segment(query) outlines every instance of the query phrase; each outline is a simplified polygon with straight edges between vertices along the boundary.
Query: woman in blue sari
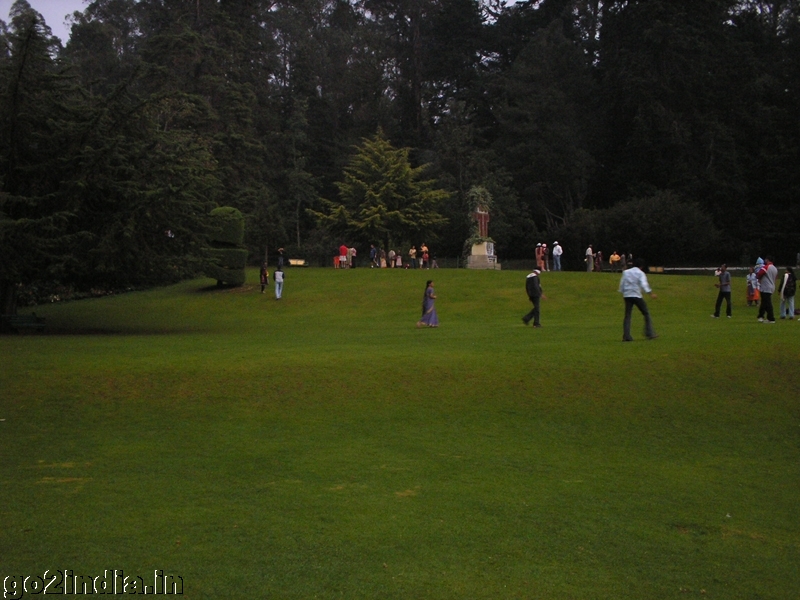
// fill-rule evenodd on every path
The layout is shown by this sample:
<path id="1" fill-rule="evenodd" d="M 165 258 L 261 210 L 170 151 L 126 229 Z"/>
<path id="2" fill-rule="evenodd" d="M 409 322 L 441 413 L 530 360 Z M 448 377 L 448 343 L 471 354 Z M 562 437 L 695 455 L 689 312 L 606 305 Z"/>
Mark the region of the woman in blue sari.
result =
<path id="1" fill-rule="evenodd" d="M 438 327 L 439 323 L 437 314 L 435 308 L 435 302 L 436 297 L 432 280 L 428 280 L 427 282 L 422 304 L 422 316 L 416 325 L 418 328 L 423 326 L 434 327 Z"/>

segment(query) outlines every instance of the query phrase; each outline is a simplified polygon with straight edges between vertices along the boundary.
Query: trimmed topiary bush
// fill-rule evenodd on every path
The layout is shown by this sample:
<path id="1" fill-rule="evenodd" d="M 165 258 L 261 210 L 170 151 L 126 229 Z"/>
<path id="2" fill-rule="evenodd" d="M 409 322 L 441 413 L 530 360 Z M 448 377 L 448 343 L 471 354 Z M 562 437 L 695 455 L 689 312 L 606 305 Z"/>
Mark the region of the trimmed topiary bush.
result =
<path id="1" fill-rule="evenodd" d="M 242 247 L 244 239 L 244 217 L 238 209 L 231 207 L 220 207 L 211 211 L 210 216 L 212 220 L 213 232 L 209 237 L 209 247 L 207 251 L 208 262 L 204 270 L 207 276 L 217 280 L 218 285 L 226 284 L 238 286 L 243 285 L 245 281 L 245 268 L 247 263 L 248 251 Z"/>

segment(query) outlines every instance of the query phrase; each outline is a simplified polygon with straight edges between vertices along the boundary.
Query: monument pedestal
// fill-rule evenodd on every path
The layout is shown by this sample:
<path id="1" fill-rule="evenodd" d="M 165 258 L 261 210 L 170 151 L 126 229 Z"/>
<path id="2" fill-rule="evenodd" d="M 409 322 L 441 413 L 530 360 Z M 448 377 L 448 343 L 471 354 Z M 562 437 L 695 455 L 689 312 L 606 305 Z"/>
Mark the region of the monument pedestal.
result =
<path id="1" fill-rule="evenodd" d="M 494 253 L 494 244 L 491 242 L 484 242 L 472 246 L 471 253 L 468 257 L 467 268 L 474 269 L 484 269 L 501 270 L 501 265 L 497 262 L 497 258 Z"/>

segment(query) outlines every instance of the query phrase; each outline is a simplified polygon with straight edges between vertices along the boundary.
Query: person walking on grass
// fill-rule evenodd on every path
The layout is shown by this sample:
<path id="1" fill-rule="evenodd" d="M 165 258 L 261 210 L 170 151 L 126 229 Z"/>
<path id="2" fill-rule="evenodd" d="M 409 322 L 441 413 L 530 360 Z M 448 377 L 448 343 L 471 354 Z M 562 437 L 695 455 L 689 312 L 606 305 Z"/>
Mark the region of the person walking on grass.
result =
<path id="1" fill-rule="evenodd" d="M 636 306 L 642 314 L 645 320 L 645 336 L 649 339 L 654 339 L 658 337 L 653 328 L 651 317 L 647 306 L 642 295 L 643 291 L 649 294 L 653 299 L 657 298 L 650 288 L 647 278 L 643 270 L 644 264 L 641 259 L 636 259 L 633 267 L 623 272 L 618 290 L 623 296 L 625 304 L 625 314 L 623 324 L 623 342 L 633 341 L 631 334 L 632 307 Z"/>
<path id="2" fill-rule="evenodd" d="M 722 264 L 719 269 L 715 271 L 715 276 L 719 277 L 719 282 L 714 285 L 719 289 L 714 312 L 711 316 L 714 318 L 719 318 L 721 306 L 723 299 L 726 301 L 726 312 L 727 318 L 732 318 L 731 301 L 731 275 L 727 268 L 727 264 Z"/>
<path id="3" fill-rule="evenodd" d="M 375 268 L 377 265 L 379 268 L 379 264 L 377 262 L 377 250 L 374 245 L 371 245 L 369 255 L 371 264 L 371 268 Z"/>
<path id="4" fill-rule="evenodd" d="M 780 285 L 780 292 L 781 296 L 779 313 L 781 319 L 787 318 L 793 320 L 795 310 L 796 278 L 793 267 L 787 267 L 783 278 Z"/>
<path id="5" fill-rule="evenodd" d="M 775 290 L 775 286 L 778 272 L 772 261 L 771 257 L 767 256 L 764 264 L 756 273 L 759 283 L 761 299 L 761 303 L 759 307 L 758 318 L 759 322 L 771 324 L 775 324 L 774 310 L 772 300 L 772 296 Z"/>
<path id="6" fill-rule="evenodd" d="M 529 299 L 533 305 L 532 310 L 521 319 L 526 326 L 533 320 L 533 328 L 541 328 L 540 317 L 540 300 L 547 297 L 543 293 L 540 282 L 539 277 L 541 270 L 537 268 L 527 275 L 525 288 Z"/>
<path id="7" fill-rule="evenodd" d="M 284 273 L 282 267 L 278 267 L 274 273 L 275 288 L 275 292 L 276 300 L 280 300 L 282 297 L 282 293 L 284 281 Z"/>
<path id="8" fill-rule="evenodd" d="M 419 328 L 424 326 L 433 327 L 439 327 L 439 322 L 435 307 L 435 301 L 436 297 L 434 288 L 433 287 L 433 280 L 429 280 L 428 279 L 423 297 L 422 308 L 422 318 L 417 322 L 416 327 Z"/>

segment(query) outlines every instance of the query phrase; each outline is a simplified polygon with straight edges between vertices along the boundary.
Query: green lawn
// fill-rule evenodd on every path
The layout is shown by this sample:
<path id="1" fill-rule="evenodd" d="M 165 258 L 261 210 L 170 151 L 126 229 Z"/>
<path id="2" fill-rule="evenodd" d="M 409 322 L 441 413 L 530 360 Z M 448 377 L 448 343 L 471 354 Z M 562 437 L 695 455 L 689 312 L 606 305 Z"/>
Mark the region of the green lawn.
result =
<path id="1" fill-rule="evenodd" d="M 729 599 L 800 599 L 800 418 L 799 395 L 800 322 L 760 325 L 744 301 L 744 278 L 734 278 L 734 319 L 710 319 L 716 294 L 713 277 L 650 276 L 658 298 L 649 302 L 659 340 L 644 341 L 639 313 L 634 315 L 634 344 L 621 343 L 623 302 L 617 293 L 618 274 L 544 273 L 543 329 L 524 327 L 519 318 L 528 311 L 523 272 L 290 269 L 281 302 L 260 293 L 253 270 L 244 289 L 217 290 L 205 279 L 147 292 L 39 307 L 37 313 L 47 317 L 47 335 L 0 336 L 0 578 L 71 569 L 75 575 L 96 575 L 113 568 L 151 580 L 154 569 L 182 576 L 186 598 L 422 598 L 647 599 L 698 597 Z M 427 277 L 435 277 L 440 329 L 414 327 Z"/>

